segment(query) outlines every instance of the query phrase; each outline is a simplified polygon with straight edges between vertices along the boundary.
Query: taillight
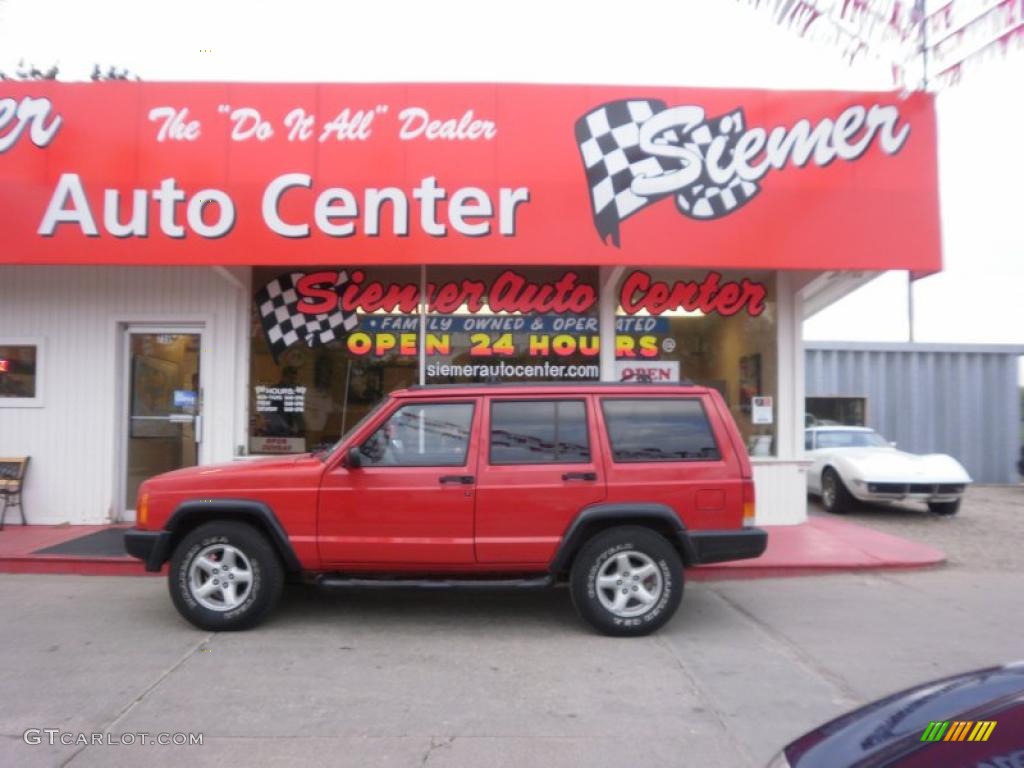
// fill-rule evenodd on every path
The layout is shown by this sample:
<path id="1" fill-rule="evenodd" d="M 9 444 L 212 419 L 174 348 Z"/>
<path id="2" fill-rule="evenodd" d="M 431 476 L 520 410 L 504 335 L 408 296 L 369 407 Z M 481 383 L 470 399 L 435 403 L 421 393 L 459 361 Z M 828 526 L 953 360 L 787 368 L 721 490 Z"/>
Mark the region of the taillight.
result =
<path id="1" fill-rule="evenodd" d="M 148 522 L 149 493 L 145 492 L 140 495 L 137 510 L 137 525 L 144 528 Z"/>
<path id="2" fill-rule="evenodd" d="M 743 527 L 750 527 L 754 525 L 756 513 L 755 494 L 754 484 L 752 480 L 745 480 L 743 483 Z"/>

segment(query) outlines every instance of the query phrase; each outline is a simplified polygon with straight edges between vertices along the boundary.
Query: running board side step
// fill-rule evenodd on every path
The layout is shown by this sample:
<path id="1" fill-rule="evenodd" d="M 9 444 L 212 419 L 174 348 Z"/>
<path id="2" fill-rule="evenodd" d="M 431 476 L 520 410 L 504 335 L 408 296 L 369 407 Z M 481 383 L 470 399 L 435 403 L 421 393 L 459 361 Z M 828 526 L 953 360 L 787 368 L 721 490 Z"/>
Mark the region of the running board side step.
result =
<path id="1" fill-rule="evenodd" d="M 314 582 L 316 586 L 328 589 L 341 589 L 384 588 L 478 590 L 531 590 L 551 587 L 554 583 L 554 576 L 547 575 L 542 577 L 515 579 L 409 579 L 357 578 L 341 576 L 322 576 Z"/>

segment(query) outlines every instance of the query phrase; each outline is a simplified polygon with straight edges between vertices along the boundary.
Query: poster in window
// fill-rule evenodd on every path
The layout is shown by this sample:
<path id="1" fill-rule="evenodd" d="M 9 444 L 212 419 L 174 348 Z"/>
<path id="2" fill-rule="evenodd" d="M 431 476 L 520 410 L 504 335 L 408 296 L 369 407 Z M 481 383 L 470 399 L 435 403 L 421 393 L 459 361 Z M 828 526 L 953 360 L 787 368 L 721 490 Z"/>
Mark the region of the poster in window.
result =
<path id="1" fill-rule="evenodd" d="M 752 398 L 760 394 L 761 384 L 761 356 L 759 352 L 739 358 L 739 403 L 741 412 L 749 414 L 751 410 Z"/>
<path id="2" fill-rule="evenodd" d="M 773 423 L 773 398 L 769 396 L 756 396 L 752 398 L 752 424 L 757 425 L 769 425 Z"/>

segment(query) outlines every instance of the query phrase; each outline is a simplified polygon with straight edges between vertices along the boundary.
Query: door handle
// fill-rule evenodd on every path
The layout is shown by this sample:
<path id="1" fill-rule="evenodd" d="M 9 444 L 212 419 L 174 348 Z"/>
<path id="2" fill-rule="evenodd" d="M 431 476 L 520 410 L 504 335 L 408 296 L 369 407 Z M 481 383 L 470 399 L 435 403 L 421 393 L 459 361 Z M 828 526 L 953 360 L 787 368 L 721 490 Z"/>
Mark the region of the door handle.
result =
<path id="1" fill-rule="evenodd" d="M 439 484 L 455 484 L 468 485 L 473 484 L 475 479 L 473 475 L 444 475 L 439 477 Z"/>
<path id="2" fill-rule="evenodd" d="M 592 482 L 597 480 L 597 472 L 565 472 L 562 476 L 562 481 L 571 481 L 575 480 L 584 481 L 590 481 Z"/>

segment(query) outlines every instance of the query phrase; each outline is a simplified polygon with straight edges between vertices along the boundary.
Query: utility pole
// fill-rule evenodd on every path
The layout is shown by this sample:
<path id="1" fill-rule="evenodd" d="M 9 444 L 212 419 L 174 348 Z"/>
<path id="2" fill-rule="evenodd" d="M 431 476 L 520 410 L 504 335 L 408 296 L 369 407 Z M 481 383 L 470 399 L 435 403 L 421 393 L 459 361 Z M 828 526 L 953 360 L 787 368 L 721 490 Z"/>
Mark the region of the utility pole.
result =
<path id="1" fill-rule="evenodd" d="M 908 339 L 911 343 L 915 341 L 914 324 L 914 303 L 913 280 L 912 274 L 908 269 L 907 276 L 907 296 L 908 318 Z"/>
<path id="2" fill-rule="evenodd" d="M 924 93 L 928 93 L 928 60 L 927 27 L 925 0 L 916 0 L 915 9 L 920 27 L 920 46 L 919 51 L 922 66 L 920 88 Z M 907 277 L 908 339 L 912 344 L 915 340 L 914 323 L 914 281 L 912 273 L 908 270 Z"/>

